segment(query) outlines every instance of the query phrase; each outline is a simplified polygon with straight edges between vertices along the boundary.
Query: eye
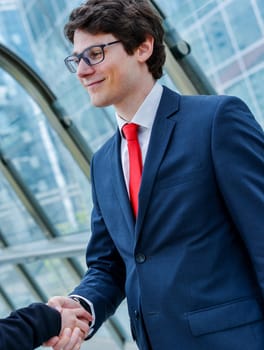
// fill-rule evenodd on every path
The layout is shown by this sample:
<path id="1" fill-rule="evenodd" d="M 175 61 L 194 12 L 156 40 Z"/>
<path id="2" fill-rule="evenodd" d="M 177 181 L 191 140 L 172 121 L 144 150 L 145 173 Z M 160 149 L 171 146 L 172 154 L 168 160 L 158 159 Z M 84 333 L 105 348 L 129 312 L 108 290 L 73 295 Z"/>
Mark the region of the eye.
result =
<path id="1" fill-rule="evenodd" d="M 102 59 L 103 55 L 103 52 L 101 47 L 94 47 L 90 49 L 86 54 L 88 56 L 89 60 L 93 61 L 97 61 Z"/>

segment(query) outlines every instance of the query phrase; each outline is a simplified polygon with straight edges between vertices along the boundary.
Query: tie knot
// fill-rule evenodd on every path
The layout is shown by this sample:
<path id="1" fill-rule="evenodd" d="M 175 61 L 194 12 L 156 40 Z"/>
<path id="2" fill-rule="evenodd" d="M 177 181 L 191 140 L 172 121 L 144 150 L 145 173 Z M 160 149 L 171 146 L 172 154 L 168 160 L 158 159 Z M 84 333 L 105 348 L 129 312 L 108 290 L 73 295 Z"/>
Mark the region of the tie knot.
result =
<path id="1" fill-rule="evenodd" d="M 127 141 L 136 140 L 137 140 L 137 132 L 139 125 L 132 123 L 128 123 L 124 125 L 122 129 L 124 135 Z"/>

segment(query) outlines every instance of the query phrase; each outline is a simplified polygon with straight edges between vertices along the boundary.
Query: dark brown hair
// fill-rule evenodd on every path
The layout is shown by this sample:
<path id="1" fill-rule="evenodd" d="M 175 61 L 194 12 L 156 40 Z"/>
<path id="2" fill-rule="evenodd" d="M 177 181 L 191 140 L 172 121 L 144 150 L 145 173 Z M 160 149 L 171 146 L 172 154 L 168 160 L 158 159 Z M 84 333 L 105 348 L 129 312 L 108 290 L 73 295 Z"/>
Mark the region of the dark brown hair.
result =
<path id="1" fill-rule="evenodd" d="M 113 34 L 117 39 L 121 41 L 127 53 L 131 56 L 137 47 L 145 41 L 147 35 L 151 35 L 154 39 L 154 47 L 153 52 L 147 63 L 149 70 L 155 79 L 159 79 L 162 75 L 162 67 L 165 61 L 165 48 L 163 42 L 164 33 L 160 16 L 148 0 L 89 0 L 73 10 L 69 17 L 69 20 L 64 29 L 65 36 L 73 43 L 74 34 L 75 30 L 80 29 L 88 32 L 92 34 L 107 33 Z"/>

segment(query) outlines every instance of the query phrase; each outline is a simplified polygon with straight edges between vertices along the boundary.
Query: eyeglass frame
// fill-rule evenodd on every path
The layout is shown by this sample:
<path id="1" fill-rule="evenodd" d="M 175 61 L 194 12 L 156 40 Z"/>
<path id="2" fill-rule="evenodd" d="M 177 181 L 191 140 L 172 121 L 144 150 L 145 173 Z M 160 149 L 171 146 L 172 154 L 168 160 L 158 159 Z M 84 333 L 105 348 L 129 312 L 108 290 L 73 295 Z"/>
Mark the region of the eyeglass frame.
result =
<path id="1" fill-rule="evenodd" d="M 64 60 L 64 62 L 66 66 L 71 73 L 76 73 L 77 71 L 70 62 L 69 59 L 73 57 L 78 58 L 78 62 L 79 64 L 82 58 L 83 60 L 87 65 L 92 66 L 96 65 L 104 61 L 105 57 L 105 53 L 104 48 L 108 46 L 110 46 L 114 44 L 122 42 L 120 40 L 116 40 L 105 44 L 97 45 L 93 45 L 86 48 L 80 53 L 67 56 Z M 84 53 L 88 50 L 95 48 L 96 46 L 102 50 L 102 59 L 95 63 L 91 63 L 88 57 L 84 57 Z"/>

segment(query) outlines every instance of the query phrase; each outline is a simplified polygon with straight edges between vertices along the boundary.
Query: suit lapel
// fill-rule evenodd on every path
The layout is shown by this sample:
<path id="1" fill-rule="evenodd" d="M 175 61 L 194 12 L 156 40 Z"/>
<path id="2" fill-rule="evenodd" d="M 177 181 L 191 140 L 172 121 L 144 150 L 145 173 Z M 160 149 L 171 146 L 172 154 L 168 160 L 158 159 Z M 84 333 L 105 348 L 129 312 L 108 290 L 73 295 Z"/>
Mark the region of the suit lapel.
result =
<path id="1" fill-rule="evenodd" d="M 129 228 L 134 234 L 135 224 L 131 207 L 128 195 L 124 178 L 123 171 L 121 163 L 120 146 L 121 139 L 119 131 L 117 131 L 115 137 L 112 149 L 112 155 L 111 159 L 112 165 L 112 175 L 113 187 L 116 194 L 118 200 L 121 205 L 122 212 L 124 216 Z"/>
<path id="2" fill-rule="evenodd" d="M 130 231 L 137 236 L 140 231 L 149 202 L 151 193 L 159 166 L 165 152 L 176 123 L 176 113 L 179 107 L 179 95 L 172 91 L 164 87 L 163 94 L 161 100 L 153 126 L 149 145 L 143 171 L 140 191 L 139 196 L 139 209 L 135 228 L 135 223 L 124 179 L 121 162 L 120 149 L 121 136 L 117 130 L 112 147 L 111 157 L 112 167 L 112 179 L 114 191 L 121 206 L 123 215 Z"/>
<path id="3" fill-rule="evenodd" d="M 171 136 L 176 124 L 176 113 L 179 107 L 179 95 L 164 87 L 163 94 L 161 100 L 153 126 L 150 141 L 144 166 L 139 196 L 139 207 L 138 216 L 136 224 L 136 232 L 137 236 L 140 231 L 149 202 L 150 201 L 151 193 L 155 180 L 158 169 L 169 142 Z"/>

